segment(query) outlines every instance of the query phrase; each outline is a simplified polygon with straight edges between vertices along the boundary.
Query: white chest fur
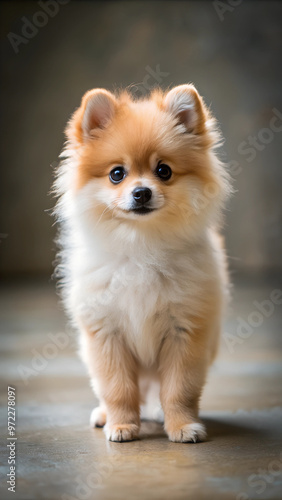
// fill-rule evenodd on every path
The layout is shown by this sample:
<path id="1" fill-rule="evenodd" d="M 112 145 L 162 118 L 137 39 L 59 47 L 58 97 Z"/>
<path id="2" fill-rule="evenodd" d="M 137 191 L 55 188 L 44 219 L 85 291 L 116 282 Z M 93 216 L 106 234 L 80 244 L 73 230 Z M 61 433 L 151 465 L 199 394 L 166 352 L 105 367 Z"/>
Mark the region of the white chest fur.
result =
<path id="1" fill-rule="evenodd" d="M 98 330 L 105 335 L 122 334 L 129 346 L 141 361 L 148 365 L 154 363 L 163 337 L 179 328 L 189 328 L 189 310 L 193 315 L 198 313 L 201 293 L 214 268 L 211 247 L 207 243 L 189 246 L 183 244 L 182 248 L 156 249 L 155 254 L 143 252 L 121 254 L 112 251 L 98 252 L 89 242 L 86 246 L 78 246 L 70 255 L 69 266 L 71 270 L 70 289 L 67 305 L 72 315 L 81 318 L 89 330 Z"/>

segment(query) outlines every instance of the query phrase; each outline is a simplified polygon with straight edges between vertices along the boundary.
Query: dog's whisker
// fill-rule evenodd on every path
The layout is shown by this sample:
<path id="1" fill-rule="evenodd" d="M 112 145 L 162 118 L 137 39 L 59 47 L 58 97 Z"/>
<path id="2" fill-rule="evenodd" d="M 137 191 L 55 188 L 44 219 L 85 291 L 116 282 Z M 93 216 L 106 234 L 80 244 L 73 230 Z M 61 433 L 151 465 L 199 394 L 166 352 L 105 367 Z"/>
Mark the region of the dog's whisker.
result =
<path id="1" fill-rule="evenodd" d="M 111 206 L 106 206 L 99 218 L 97 222 L 94 227 L 95 228 L 97 227 L 101 220 L 103 216 L 104 215 L 109 211 L 111 210 Z M 103 205 L 102 202 L 101 205 Z"/>

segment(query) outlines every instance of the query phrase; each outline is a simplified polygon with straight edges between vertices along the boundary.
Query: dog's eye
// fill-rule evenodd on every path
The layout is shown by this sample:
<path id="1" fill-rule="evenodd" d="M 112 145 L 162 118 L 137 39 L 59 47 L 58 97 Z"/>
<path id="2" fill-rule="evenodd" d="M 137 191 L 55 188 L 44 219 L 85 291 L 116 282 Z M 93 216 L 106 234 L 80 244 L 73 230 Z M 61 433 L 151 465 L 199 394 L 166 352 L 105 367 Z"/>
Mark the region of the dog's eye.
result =
<path id="1" fill-rule="evenodd" d="M 156 175 L 161 179 L 165 181 L 170 179 L 170 178 L 172 174 L 171 168 L 167 165 L 163 163 L 159 163 L 155 171 Z"/>
<path id="2" fill-rule="evenodd" d="M 119 166 L 112 169 L 109 175 L 110 180 L 114 183 L 118 183 L 122 181 L 126 175 L 126 173 L 124 167 L 120 166 Z"/>

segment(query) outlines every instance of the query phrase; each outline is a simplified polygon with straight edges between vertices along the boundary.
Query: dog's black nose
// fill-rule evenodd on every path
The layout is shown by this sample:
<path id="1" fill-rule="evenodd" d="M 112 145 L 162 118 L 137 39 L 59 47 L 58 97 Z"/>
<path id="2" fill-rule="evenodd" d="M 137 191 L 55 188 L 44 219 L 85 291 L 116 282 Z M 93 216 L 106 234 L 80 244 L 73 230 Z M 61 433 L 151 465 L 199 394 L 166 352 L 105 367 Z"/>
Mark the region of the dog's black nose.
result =
<path id="1" fill-rule="evenodd" d="M 138 187 L 134 189 L 132 193 L 134 199 L 136 203 L 140 205 L 144 205 L 146 203 L 150 200 L 152 196 L 152 192 L 149 188 L 145 187 Z"/>

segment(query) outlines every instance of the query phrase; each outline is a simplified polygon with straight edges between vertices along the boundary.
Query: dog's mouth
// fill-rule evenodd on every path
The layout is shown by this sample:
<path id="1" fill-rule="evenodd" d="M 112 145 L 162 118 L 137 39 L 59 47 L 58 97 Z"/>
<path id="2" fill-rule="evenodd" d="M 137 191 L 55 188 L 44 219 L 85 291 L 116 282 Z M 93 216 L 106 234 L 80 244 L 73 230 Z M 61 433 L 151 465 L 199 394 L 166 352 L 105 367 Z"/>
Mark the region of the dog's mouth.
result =
<path id="1" fill-rule="evenodd" d="M 148 214 L 154 211 L 156 209 L 152 208 L 149 208 L 144 206 L 140 206 L 142 207 L 135 208 L 130 211 L 132 212 L 139 215 L 143 215 Z"/>

